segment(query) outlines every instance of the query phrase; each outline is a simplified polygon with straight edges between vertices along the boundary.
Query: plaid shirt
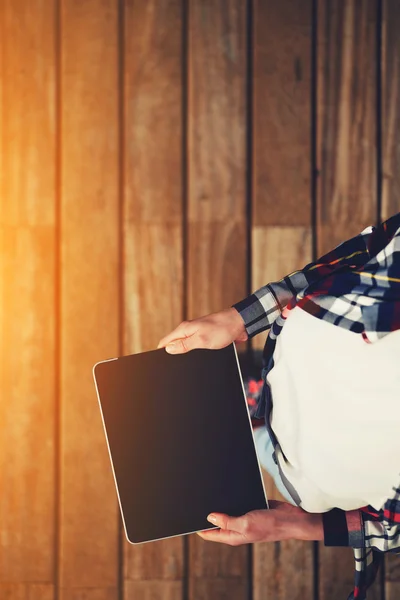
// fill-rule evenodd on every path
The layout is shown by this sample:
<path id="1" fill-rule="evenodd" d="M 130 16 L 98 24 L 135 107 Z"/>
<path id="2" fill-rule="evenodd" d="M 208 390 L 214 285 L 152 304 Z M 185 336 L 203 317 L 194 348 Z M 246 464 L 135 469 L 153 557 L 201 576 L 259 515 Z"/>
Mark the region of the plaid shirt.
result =
<path id="1" fill-rule="evenodd" d="M 232 305 L 242 315 L 249 338 L 267 329 L 271 328 L 264 348 L 263 361 L 266 366 L 273 353 L 277 337 L 285 323 L 288 312 L 296 305 L 318 318 L 362 335 L 366 343 L 373 343 L 391 332 L 400 328 L 400 213 L 396 213 L 378 227 L 370 226 L 354 237 L 344 242 L 317 260 L 275 282 L 265 285 L 246 298 Z M 399 463 L 399 481 L 393 487 L 393 494 L 379 511 L 370 505 L 347 511 L 337 508 L 322 514 L 324 530 L 324 542 L 326 546 L 351 546 L 354 552 L 355 564 L 354 588 L 346 600 L 364 600 L 368 589 L 376 577 L 384 552 L 400 554 L 400 467 Z"/>

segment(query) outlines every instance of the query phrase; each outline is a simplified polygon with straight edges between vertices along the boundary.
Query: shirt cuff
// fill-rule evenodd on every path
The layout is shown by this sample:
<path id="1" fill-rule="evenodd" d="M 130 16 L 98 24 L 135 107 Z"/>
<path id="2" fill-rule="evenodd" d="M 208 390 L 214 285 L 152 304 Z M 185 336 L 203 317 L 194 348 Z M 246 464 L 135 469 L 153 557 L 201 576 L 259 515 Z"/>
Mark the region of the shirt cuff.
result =
<path id="1" fill-rule="evenodd" d="M 231 306 L 237 310 L 243 319 L 246 331 L 249 339 L 262 332 L 270 328 L 273 322 L 280 313 L 280 308 L 277 302 L 274 292 L 270 286 L 266 285 L 261 288 L 247 297 L 231 305 Z"/>
<path id="2" fill-rule="evenodd" d="M 324 542 L 325 546 L 350 546 L 354 548 L 364 547 L 364 527 L 360 509 L 345 511 L 338 508 L 335 508 L 322 514 L 324 537 Z"/>
<path id="3" fill-rule="evenodd" d="M 262 327 L 261 323 L 263 316 L 262 308 L 260 304 L 254 296 L 252 295 L 230 306 L 237 310 L 243 320 L 248 338 L 250 339 L 259 333 Z"/>

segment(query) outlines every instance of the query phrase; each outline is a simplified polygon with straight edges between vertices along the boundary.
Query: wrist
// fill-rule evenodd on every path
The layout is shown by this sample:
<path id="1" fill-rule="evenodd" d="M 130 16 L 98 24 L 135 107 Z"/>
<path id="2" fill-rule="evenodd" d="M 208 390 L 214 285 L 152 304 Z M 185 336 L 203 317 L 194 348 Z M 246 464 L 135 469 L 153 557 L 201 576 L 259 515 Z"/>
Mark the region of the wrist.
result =
<path id="1" fill-rule="evenodd" d="M 309 513 L 304 511 L 296 529 L 295 539 L 303 540 L 308 541 L 324 541 L 324 533 L 323 522 L 321 513 Z"/>
<path id="2" fill-rule="evenodd" d="M 247 333 L 245 323 L 243 318 L 239 312 L 235 307 L 231 307 L 227 309 L 226 309 L 230 314 L 230 318 L 232 318 L 234 325 L 234 327 L 237 332 L 236 336 L 242 337 L 247 339 Z"/>

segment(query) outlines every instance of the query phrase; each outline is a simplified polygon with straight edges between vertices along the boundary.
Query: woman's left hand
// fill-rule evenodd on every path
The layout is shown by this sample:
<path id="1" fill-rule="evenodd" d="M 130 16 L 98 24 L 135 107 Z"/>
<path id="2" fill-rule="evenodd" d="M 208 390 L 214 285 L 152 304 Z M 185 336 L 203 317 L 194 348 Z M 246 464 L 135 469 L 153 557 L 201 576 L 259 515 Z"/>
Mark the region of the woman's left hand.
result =
<path id="1" fill-rule="evenodd" d="M 285 502 L 269 500 L 269 509 L 251 511 L 239 517 L 233 517 L 220 513 L 210 513 L 216 517 L 215 523 L 208 518 L 206 519 L 221 528 L 200 531 L 196 533 L 205 540 L 223 543 L 233 546 L 258 542 L 270 542 L 288 539 L 313 540 L 323 540 L 324 536 L 322 520 L 322 513 L 308 513 L 301 508 Z"/>

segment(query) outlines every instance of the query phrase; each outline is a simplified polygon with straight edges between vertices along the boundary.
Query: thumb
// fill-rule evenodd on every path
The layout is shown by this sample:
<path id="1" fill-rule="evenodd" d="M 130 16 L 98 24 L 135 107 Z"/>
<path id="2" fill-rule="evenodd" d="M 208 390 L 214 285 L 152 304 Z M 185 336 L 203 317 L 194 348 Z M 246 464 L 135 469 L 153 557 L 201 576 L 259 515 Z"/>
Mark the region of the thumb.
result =
<path id="1" fill-rule="evenodd" d="M 221 529 L 234 531 L 239 533 L 244 532 L 245 524 L 243 516 L 237 517 L 232 517 L 228 515 L 219 513 L 211 513 L 207 518 L 208 521 L 221 528 Z"/>
<path id="2" fill-rule="evenodd" d="M 177 353 L 181 353 L 190 351 L 191 348 L 189 347 L 188 338 L 181 338 L 168 343 L 165 348 L 167 352 L 173 354 Z"/>

